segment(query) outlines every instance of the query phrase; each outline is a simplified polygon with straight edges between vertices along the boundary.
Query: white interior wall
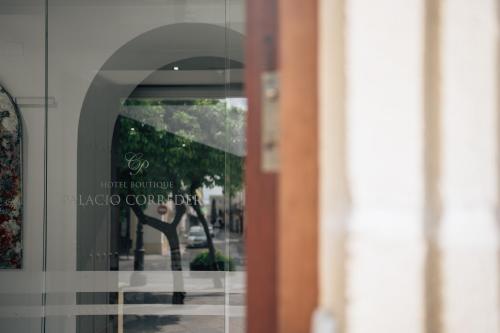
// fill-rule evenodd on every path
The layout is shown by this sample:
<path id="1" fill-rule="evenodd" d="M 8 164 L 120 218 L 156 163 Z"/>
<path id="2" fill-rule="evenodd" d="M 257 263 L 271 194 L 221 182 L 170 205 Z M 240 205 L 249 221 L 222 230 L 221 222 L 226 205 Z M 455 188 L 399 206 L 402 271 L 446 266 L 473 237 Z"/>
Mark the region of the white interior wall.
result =
<path id="1" fill-rule="evenodd" d="M 44 191 L 43 187 L 44 135 L 44 109 L 43 104 L 34 107 L 20 106 L 20 110 L 23 120 L 23 153 L 24 157 L 23 184 L 24 197 L 23 242 L 23 265 L 22 270 L 0 271 L 0 327 L 3 332 L 38 332 L 41 326 L 40 318 L 43 284 L 42 264 L 43 260 L 43 201 Z M 43 1 L 1 1 L 0 6 L 0 83 L 15 97 L 43 97 L 45 89 L 44 62 L 44 12 Z"/>

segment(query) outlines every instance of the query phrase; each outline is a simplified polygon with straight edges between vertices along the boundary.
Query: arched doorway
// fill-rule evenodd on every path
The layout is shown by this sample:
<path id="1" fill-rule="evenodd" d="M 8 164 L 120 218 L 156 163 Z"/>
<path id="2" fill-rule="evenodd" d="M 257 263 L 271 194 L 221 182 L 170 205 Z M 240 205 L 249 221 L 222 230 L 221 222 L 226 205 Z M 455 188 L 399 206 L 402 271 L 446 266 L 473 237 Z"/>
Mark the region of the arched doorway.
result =
<path id="1" fill-rule="evenodd" d="M 137 228 L 131 228 L 129 216 L 135 217 L 136 225 L 142 228 L 137 211 L 133 213 L 131 207 L 124 207 L 112 202 L 117 196 L 126 197 L 120 190 L 125 182 L 120 173 L 127 164 L 127 152 L 119 148 L 125 145 L 127 136 L 117 135 L 125 129 L 129 132 L 137 127 L 136 135 L 142 135 L 140 128 L 146 128 L 151 132 L 165 136 L 171 142 L 187 144 L 200 153 L 209 150 L 208 158 L 214 158 L 218 172 L 213 172 L 213 166 L 207 166 L 207 176 L 218 176 L 211 184 L 219 186 L 222 198 L 221 215 L 225 218 L 231 215 L 231 201 L 227 189 L 231 187 L 230 172 L 231 159 L 241 160 L 245 155 L 242 140 L 229 140 L 225 121 L 231 120 L 231 97 L 242 99 L 243 95 L 242 67 L 242 35 L 222 27 L 206 24 L 184 23 L 161 27 L 140 35 L 122 47 L 111 56 L 97 73 L 88 90 L 82 108 L 78 129 L 77 193 L 81 204 L 77 208 L 77 270 L 88 271 L 138 270 L 136 250 L 133 254 L 134 265 L 127 266 L 123 242 L 128 234 L 132 249 L 137 247 Z M 201 122 L 194 118 L 190 120 L 202 129 L 213 128 L 215 123 L 224 136 L 223 140 L 207 130 L 196 138 L 181 124 L 162 132 L 158 127 L 168 125 L 164 119 L 156 123 L 146 119 L 161 108 L 161 112 L 170 114 L 169 121 L 175 121 L 176 115 L 192 116 L 193 112 L 202 115 L 200 107 L 206 111 Z M 112 316 L 88 316 L 77 319 L 77 326 L 81 332 L 96 331 L 106 327 L 109 332 L 120 326 L 120 320 Z M 110 304 L 119 302 L 119 296 L 101 293 L 78 294 L 77 303 Z M 162 316 L 157 316 L 154 320 L 137 322 L 125 320 L 125 325 L 145 327 L 163 322 Z M 203 191 L 211 187 L 210 181 L 202 177 L 201 182 L 195 189 L 198 197 L 203 201 Z M 228 232 L 221 235 L 220 242 L 221 254 L 228 251 L 227 240 L 231 237 L 227 228 Z M 145 298 L 165 301 L 162 294 L 143 293 L 138 302 L 145 302 Z M 161 142 L 155 141 L 148 151 L 150 159 L 152 151 L 165 149 Z M 144 153 L 147 144 L 142 142 L 143 146 L 137 146 L 131 153 Z M 161 176 L 170 182 L 176 174 L 188 168 L 180 168 L 179 172 Z M 178 186 L 186 186 L 189 176 L 183 175 Z M 164 325 L 175 325 L 174 315 L 167 318 Z M 245 137 L 242 126 L 237 133 L 232 133 L 233 137 Z M 190 206 L 186 210 L 194 212 L 183 219 L 196 215 L 196 207 Z M 206 208 L 203 203 L 198 207 L 207 220 Z M 151 181 L 150 177 L 133 179 L 140 182 Z M 174 253 L 170 252 L 157 254 L 172 258 Z M 172 250 L 172 242 L 167 232 L 168 247 Z M 145 214 L 150 216 L 147 205 L 142 205 Z M 121 301 L 134 301 L 126 295 Z M 190 232 L 189 223 L 182 232 Z M 124 215 L 127 222 L 124 229 L 122 222 Z M 142 260 L 142 270 L 147 262 L 147 258 Z M 174 283 L 174 297 L 179 291 Z M 175 270 L 172 264 L 166 270 Z M 189 161 L 199 163 L 200 158 Z M 163 258 L 159 258 L 164 263 L 168 261 Z M 153 269 L 147 265 L 146 270 Z M 168 191 L 163 194 L 174 194 Z M 89 205 L 88 198 L 93 200 Z"/>

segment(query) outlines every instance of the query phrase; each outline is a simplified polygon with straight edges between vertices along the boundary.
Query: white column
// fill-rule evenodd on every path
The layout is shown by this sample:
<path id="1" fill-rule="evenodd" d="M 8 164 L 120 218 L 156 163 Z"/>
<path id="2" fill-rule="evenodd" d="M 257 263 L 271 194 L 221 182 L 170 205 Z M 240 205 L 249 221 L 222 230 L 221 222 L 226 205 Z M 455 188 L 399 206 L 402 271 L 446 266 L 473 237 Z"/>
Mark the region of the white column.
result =
<path id="1" fill-rule="evenodd" d="M 346 28 L 347 56 L 346 60 L 347 166 L 348 184 L 351 196 L 352 206 L 348 223 L 349 230 L 347 274 L 347 322 L 348 332 L 357 333 L 374 332 L 415 333 L 424 331 L 424 258 L 425 250 L 423 237 L 424 169 L 423 57 L 424 47 L 424 0 L 383 0 L 379 1 L 361 0 L 348 0 L 346 7 Z"/>
<path id="2" fill-rule="evenodd" d="M 497 209 L 498 205 L 498 152 L 498 51 L 497 2 L 493 0 L 444 0 L 442 10 L 442 104 L 441 133 L 442 149 L 441 190 L 443 206 L 441 240 L 443 259 L 443 317 L 444 331 L 451 333 L 482 332 L 499 333 L 499 298 Z"/>

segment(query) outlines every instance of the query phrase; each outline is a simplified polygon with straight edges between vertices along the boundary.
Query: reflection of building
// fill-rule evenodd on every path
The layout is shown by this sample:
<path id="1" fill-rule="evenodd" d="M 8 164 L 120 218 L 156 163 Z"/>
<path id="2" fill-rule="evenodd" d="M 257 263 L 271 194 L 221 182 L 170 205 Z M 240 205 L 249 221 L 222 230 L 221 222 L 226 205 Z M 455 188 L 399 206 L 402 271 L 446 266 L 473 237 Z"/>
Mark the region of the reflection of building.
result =
<path id="1" fill-rule="evenodd" d="M 222 195 L 211 195 L 209 198 L 208 202 L 210 203 L 210 211 L 209 220 L 217 227 L 223 227 L 225 223 L 225 219 L 224 212 L 225 208 L 224 203 L 224 196 Z"/>
<path id="2" fill-rule="evenodd" d="M 232 198 L 231 202 L 230 211 L 229 216 L 230 214 L 230 230 L 234 232 L 240 233 L 244 233 L 244 210 L 245 204 L 244 199 L 245 199 L 243 191 L 238 193 Z"/>
<path id="3" fill-rule="evenodd" d="M 156 254 L 167 255 L 169 250 L 168 247 L 168 242 L 164 234 L 148 226 L 144 226 L 143 232 L 144 248 L 146 254 Z M 135 231 L 137 227 L 138 220 L 135 214 L 131 211 L 130 218 L 130 236 L 132 243 L 132 249 L 136 249 L 136 236 L 137 236 Z M 147 215 L 158 218 L 163 220 L 163 216 L 159 215 L 157 211 L 157 205 L 151 205 L 144 211 Z"/>
<path id="4" fill-rule="evenodd" d="M 169 244 L 165 235 L 152 227 L 145 225 L 143 229 L 143 237 L 145 254 L 169 255 Z M 144 211 L 146 215 L 157 218 L 167 223 L 173 220 L 175 214 L 173 205 L 170 201 L 167 205 L 168 209 L 166 214 L 160 215 L 158 211 L 158 205 L 151 204 Z M 136 238 L 137 236 L 136 231 L 138 220 L 134 213 L 130 210 L 130 236 L 131 244 L 130 249 L 133 251 L 136 247 Z M 183 233 L 185 229 L 186 219 L 184 219 L 179 225 L 178 229 L 179 235 Z"/>
<path id="5" fill-rule="evenodd" d="M 209 196 L 209 203 L 210 213 L 209 220 L 218 227 L 225 227 L 227 221 L 230 232 L 243 233 L 244 229 L 244 192 L 242 191 L 234 194 L 230 200 L 222 194 Z M 215 212 L 216 216 L 212 216 Z"/>

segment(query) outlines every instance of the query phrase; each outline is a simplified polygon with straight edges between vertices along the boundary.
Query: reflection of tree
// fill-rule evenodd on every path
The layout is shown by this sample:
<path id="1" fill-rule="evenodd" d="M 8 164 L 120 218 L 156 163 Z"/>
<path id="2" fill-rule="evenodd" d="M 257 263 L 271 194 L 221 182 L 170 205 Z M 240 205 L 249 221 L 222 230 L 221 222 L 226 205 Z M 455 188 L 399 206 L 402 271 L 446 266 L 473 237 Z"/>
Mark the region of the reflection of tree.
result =
<path id="1" fill-rule="evenodd" d="M 170 246 L 171 256 L 171 267 L 173 271 L 182 271 L 181 256 L 177 228 L 189 204 L 194 210 L 206 234 L 211 264 L 214 270 L 218 270 L 213 242 L 199 197 L 198 190 L 203 187 L 222 186 L 229 195 L 241 189 L 243 176 L 243 157 L 226 151 L 236 152 L 243 144 L 245 111 L 238 108 L 227 108 L 225 102 L 220 100 L 170 101 L 145 99 L 141 100 L 126 100 L 125 105 L 129 116 L 119 116 L 115 129 L 116 155 L 118 180 L 130 184 L 121 190 L 121 194 L 124 198 L 128 195 L 154 195 L 155 197 L 173 195 L 183 196 L 189 199 L 175 204 L 175 217 L 171 224 L 143 214 L 144 207 L 129 205 L 137 217 L 139 223 L 148 225 L 165 234 Z M 131 172 L 124 156 L 129 153 L 142 153 L 141 158 L 148 161 L 148 167 L 137 173 Z M 173 186 L 165 188 L 150 187 L 146 188 L 131 188 L 130 183 L 164 181 Z M 183 303 L 184 293 L 174 293 L 173 303 Z"/>
<path id="2" fill-rule="evenodd" d="M 217 214 L 216 203 L 215 199 L 212 199 L 211 204 L 210 221 L 211 224 L 214 225 L 216 224 L 217 220 Z"/>

